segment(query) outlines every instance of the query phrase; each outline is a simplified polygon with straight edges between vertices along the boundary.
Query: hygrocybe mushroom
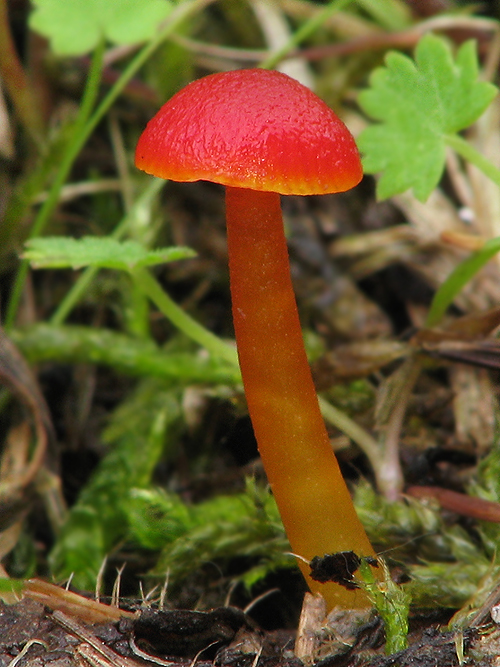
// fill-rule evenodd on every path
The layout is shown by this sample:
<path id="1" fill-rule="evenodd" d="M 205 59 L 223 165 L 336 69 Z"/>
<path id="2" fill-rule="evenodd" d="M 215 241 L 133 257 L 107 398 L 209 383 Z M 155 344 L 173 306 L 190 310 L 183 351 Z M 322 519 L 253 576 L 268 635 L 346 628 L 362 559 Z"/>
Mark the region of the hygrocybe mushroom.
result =
<path id="1" fill-rule="evenodd" d="M 374 553 L 358 518 L 336 460 L 323 422 L 306 355 L 290 274 L 289 261 L 280 206 L 280 195 L 314 195 L 347 191 L 361 181 L 362 169 L 354 139 L 344 124 L 320 98 L 292 78 L 275 71 L 252 69 L 210 75 L 188 85 L 165 104 L 148 124 L 136 149 L 136 166 L 153 175 L 177 181 L 209 180 L 226 186 L 226 213 L 232 308 L 240 365 L 248 406 L 263 464 L 294 553 L 308 560 L 329 553 L 352 550 L 363 557 Z M 308 578 L 310 588 L 321 591 L 329 605 L 364 606 L 367 601 L 360 592 L 347 591 L 336 584 L 319 584 Z M 306 576 L 308 567 L 299 562 Z"/>

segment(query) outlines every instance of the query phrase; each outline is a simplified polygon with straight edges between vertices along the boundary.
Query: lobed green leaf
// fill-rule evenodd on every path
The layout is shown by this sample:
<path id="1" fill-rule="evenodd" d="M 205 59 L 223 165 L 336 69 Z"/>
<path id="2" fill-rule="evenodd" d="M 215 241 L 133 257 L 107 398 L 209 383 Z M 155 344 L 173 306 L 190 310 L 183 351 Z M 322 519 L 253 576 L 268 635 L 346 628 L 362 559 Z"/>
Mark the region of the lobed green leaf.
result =
<path id="1" fill-rule="evenodd" d="M 360 135 L 358 144 L 363 155 L 363 165 L 367 173 L 382 173 L 376 189 L 378 197 L 384 199 L 412 188 L 417 199 L 425 201 L 438 183 L 445 166 L 446 135 L 454 134 L 466 128 L 476 121 L 497 94 L 497 88 L 489 83 L 478 80 L 478 66 L 475 41 L 468 41 L 459 48 L 455 60 L 448 43 L 442 38 L 429 33 L 421 39 L 416 48 L 414 60 L 398 52 L 387 53 L 384 67 L 377 68 L 370 78 L 370 87 L 359 94 L 359 103 L 364 112 L 378 123 L 367 128 Z"/>
<path id="2" fill-rule="evenodd" d="M 72 56 L 81 55 L 94 49 L 101 39 L 106 39 L 115 44 L 132 44 L 147 41 L 153 36 L 159 24 L 171 11 L 172 3 L 168 0 L 32 0 L 35 8 L 30 17 L 29 24 L 31 29 L 47 37 L 50 41 L 52 50 L 57 54 L 63 56 Z"/>

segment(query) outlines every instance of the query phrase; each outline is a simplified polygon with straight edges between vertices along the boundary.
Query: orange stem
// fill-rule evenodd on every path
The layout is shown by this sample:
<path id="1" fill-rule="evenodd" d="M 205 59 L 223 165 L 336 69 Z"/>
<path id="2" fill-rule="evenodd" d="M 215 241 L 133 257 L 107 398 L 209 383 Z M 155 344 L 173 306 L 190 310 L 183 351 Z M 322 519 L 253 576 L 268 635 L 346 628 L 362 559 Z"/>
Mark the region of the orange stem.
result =
<path id="1" fill-rule="evenodd" d="M 331 446 L 320 410 L 303 343 L 301 328 L 291 280 L 288 255 L 278 194 L 226 187 L 226 211 L 231 291 L 234 323 L 240 364 L 249 411 L 263 464 L 280 512 L 293 552 L 310 561 L 313 557 L 351 549 L 361 556 L 373 555 L 373 550 L 357 515 Z M 363 607 L 369 605 L 362 591 L 348 591 L 336 584 L 321 584 L 310 579 L 308 566 L 298 561 L 312 591 L 319 591 L 325 596 L 328 606 Z"/>

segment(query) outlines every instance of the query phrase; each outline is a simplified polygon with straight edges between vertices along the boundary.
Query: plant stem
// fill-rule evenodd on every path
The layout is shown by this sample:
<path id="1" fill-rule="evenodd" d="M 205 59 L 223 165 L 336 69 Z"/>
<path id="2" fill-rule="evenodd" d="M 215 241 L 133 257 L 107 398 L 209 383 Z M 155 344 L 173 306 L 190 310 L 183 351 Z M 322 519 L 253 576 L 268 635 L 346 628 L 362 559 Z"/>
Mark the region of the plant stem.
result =
<path id="1" fill-rule="evenodd" d="M 88 120 L 78 128 L 73 141 L 62 161 L 47 200 L 41 208 L 35 219 L 30 238 L 40 235 L 57 204 L 60 190 L 66 179 L 74 161 L 95 128 L 128 83 L 135 74 L 162 42 L 175 33 L 182 22 L 212 2 L 214 0 L 185 0 L 182 4 L 178 5 L 169 16 L 165 26 L 152 41 L 147 44 L 135 57 Z M 28 269 L 28 263 L 22 262 L 14 285 L 5 320 L 5 327 L 8 328 L 13 325 Z M 98 64 L 95 53 L 87 85 L 87 89 L 92 78 L 92 86 L 95 82 L 92 71 Z M 102 57 L 100 65 L 102 68 Z"/>
<path id="2" fill-rule="evenodd" d="M 385 30 L 389 32 L 401 31 L 411 26 L 411 14 L 406 2 L 399 0 L 357 0 L 358 8 L 362 11 L 372 16 L 379 25 Z"/>
<path id="3" fill-rule="evenodd" d="M 446 144 L 456 151 L 459 155 L 482 171 L 490 180 L 500 187 L 500 170 L 496 167 L 482 154 L 478 151 L 467 141 L 458 135 L 446 135 L 445 140 Z"/>
<path id="4" fill-rule="evenodd" d="M 149 270 L 142 268 L 135 268 L 130 272 L 139 288 L 175 326 L 206 349 L 213 355 L 226 361 L 233 365 L 238 365 L 238 360 L 236 349 L 225 343 L 219 338 L 201 325 L 177 305 L 164 290 Z"/>
<path id="5" fill-rule="evenodd" d="M 377 477 L 377 471 L 380 467 L 380 449 L 375 439 L 364 429 L 355 422 L 344 412 L 334 406 L 323 398 L 318 396 L 319 405 L 324 419 L 337 428 L 349 438 L 358 445 L 369 460 L 374 471 Z"/>
<path id="6" fill-rule="evenodd" d="M 394 393 L 396 397 L 387 423 L 383 440 L 383 452 L 377 468 L 376 480 L 378 488 L 389 501 L 396 501 L 399 497 L 404 486 L 404 479 L 400 459 L 400 451 L 401 431 L 409 400 L 422 368 L 422 362 L 417 356 L 411 356 L 403 363 L 393 376 L 396 386 Z"/>
<path id="7" fill-rule="evenodd" d="M 99 270 L 99 267 L 88 267 L 80 276 L 62 301 L 57 309 L 52 316 L 50 323 L 55 326 L 62 324 L 76 304 L 86 292 Z M 152 179 L 143 193 L 133 205 L 131 209 L 127 214 L 120 222 L 112 233 L 111 237 L 118 240 L 124 236 L 132 220 L 139 215 L 145 208 L 149 208 L 150 202 L 159 192 L 167 181 L 160 179 Z"/>
<path id="8" fill-rule="evenodd" d="M 49 361 L 67 364 L 95 364 L 107 366 L 120 373 L 135 377 L 154 377 L 170 380 L 178 387 L 193 383 L 237 385 L 241 384 L 239 369 L 236 365 L 231 366 L 222 362 L 219 358 L 201 357 L 190 352 L 179 352 L 175 350 L 159 348 L 151 339 L 139 338 L 107 329 L 73 325 L 53 326 L 49 324 L 41 323 L 25 329 L 13 329 L 10 333 L 10 338 L 32 365 Z"/>
<path id="9" fill-rule="evenodd" d="M 362 585 L 372 601 L 384 624 L 386 639 L 385 654 L 391 655 L 405 649 L 408 643 L 408 620 L 410 604 L 410 597 L 403 587 L 392 580 L 388 566 L 382 558 L 378 558 L 379 565 L 382 570 L 382 583 L 375 577 L 372 569 L 366 561 L 362 559 L 359 569 Z"/>
<path id="10" fill-rule="evenodd" d="M 61 188 L 66 180 L 75 159 L 81 149 L 80 139 L 85 125 L 97 98 L 101 77 L 104 49 L 104 42 L 101 42 L 95 50 L 84 93 L 75 124 L 72 139 L 64 155 L 59 169 L 47 199 L 39 210 L 30 233 L 30 239 L 40 235 L 57 204 Z M 21 297 L 29 267 L 29 263 L 23 259 L 18 272 L 14 284 L 5 319 L 5 328 L 9 329 L 13 324 Z"/>
<path id="11" fill-rule="evenodd" d="M 455 267 L 439 287 L 434 296 L 425 322 L 425 327 L 429 328 L 437 326 L 441 321 L 447 309 L 453 302 L 455 298 L 463 288 L 482 268 L 493 257 L 500 252 L 500 238 L 496 237 L 486 241 L 481 249 L 472 254 Z"/>
<path id="12" fill-rule="evenodd" d="M 258 65 L 264 69 L 272 69 L 303 41 L 317 30 L 329 18 L 335 13 L 343 9 L 354 1 L 352 0 L 333 0 L 324 8 L 316 13 L 298 29 L 284 45 L 274 52 Z"/>

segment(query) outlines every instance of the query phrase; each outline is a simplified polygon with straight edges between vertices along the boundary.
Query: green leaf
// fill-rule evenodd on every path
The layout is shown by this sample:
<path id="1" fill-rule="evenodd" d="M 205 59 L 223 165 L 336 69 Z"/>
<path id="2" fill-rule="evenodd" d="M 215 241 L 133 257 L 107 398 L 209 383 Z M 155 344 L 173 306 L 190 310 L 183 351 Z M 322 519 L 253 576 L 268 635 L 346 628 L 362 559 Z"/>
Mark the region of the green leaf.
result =
<path id="1" fill-rule="evenodd" d="M 129 271 L 137 267 L 145 267 L 195 257 L 194 251 L 184 247 L 173 247 L 154 250 L 148 250 L 135 241 L 128 240 L 121 242 L 110 237 L 89 237 L 78 239 L 62 237 L 48 237 L 32 239 L 26 243 L 27 250 L 23 253 L 23 258 L 29 260 L 34 268 L 71 268 L 76 269 L 88 266 Z"/>
<path id="2" fill-rule="evenodd" d="M 486 242 L 480 250 L 469 257 L 458 265 L 445 280 L 436 292 L 433 299 L 426 321 L 426 327 L 432 327 L 438 324 L 457 295 L 463 288 L 480 270 L 491 259 L 500 251 L 500 236 Z"/>
<path id="3" fill-rule="evenodd" d="M 170 12 L 173 4 L 168 0 L 32 0 L 35 7 L 29 22 L 31 29 L 42 34 L 50 40 L 52 49 L 57 55 L 68 56 L 81 55 L 93 49 L 101 39 L 105 38 L 115 44 L 132 44 L 146 41 L 153 36 L 158 25 Z"/>
<path id="4" fill-rule="evenodd" d="M 439 181 L 445 166 L 446 135 L 453 135 L 475 122 L 497 94 L 497 87 L 478 80 L 478 66 L 475 41 L 469 41 L 461 45 L 454 60 L 450 45 L 443 39 L 429 33 L 421 39 L 415 51 L 415 61 L 399 52 L 390 52 L 386 57 L 384 67 L 377 68 L 370 77 L 370 87 L 359 94 L 359 104 L 366 114 L 379 123 L 366 128 L 360 135 L 358 143 L 363 156 L 363 162 L 366 173 L 383 172 L 377 186 L 377 196 L 383 199 L 412 188 L 417 199 L 425 201 Z"/>

